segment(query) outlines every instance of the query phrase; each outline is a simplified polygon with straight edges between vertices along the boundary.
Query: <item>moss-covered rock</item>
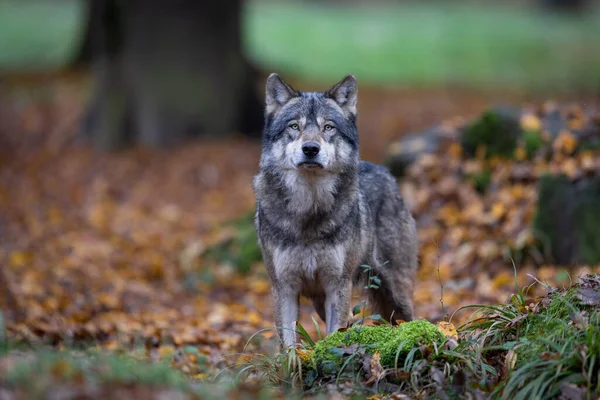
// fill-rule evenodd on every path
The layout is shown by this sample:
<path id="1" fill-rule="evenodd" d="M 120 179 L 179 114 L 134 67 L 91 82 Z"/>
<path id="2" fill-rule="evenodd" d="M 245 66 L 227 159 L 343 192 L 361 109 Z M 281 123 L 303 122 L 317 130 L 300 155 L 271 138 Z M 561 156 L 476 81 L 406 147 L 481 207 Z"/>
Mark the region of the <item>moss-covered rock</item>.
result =
<path id="1" fill-rule="evenodd" d="M 445 336 L 435 325 L 425 320 L 416 320 L 401 324 L 395 328 L 389 325 L 369 326 L 357 326 L 344 331 L 339 331 L 318 342 L 312 355 L 317 364 L 326 361 L 339 362 L 343 353 L 340 349 L 356 345 L 363 348 L 371 354 L 379 349 L 381 357 L 381 364 L 385 367 L 390 367 L 394 365 L 397 353 L 400 360 L 416 346 L 433 343 L 442 344 L 445 340 Z"/>
<path id="2" fill-rule="evenodd" d="M 540 149 L 548 143 L 544 138 L 540 131 L 528 130 L 523 133 L 522 138 L 523 145 L 526 152 L 527 158 L 532 158 L 536 153 Z"/>
<path id="3" fill-rule="evenodd" d="M 600 198 L 600 175 L 598 175 L 573 182 L 564 175 L 545 175 L 540 180 L 538 188 L 538 199 L 536 213 L 533 223 L 534 232 L 549 256 L 552 262 L 563 265 L 581 263 L 593 264 L 600 263 Z"/>
<path id="4" fill-rule="evenodd" d="M 498 107 L 487 111 L 479 118 L 464 128 L 461 138 L 461 143 L 467 155 L 474 156 L 479 148 L 484 148 L 486 157 L 498 156 L 507 158 L 511 158 L 517 145 L 518 139 L 522 133 L 519 123 L 520 110 L 506 107 Z"/>

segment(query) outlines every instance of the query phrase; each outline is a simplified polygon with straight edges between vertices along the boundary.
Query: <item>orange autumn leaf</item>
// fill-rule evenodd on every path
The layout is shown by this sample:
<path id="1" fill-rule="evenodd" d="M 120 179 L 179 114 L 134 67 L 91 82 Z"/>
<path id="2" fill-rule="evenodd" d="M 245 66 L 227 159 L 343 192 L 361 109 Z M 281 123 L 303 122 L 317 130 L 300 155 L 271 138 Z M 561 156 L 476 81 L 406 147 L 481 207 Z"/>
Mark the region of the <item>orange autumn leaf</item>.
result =
<path id="1" fill-rule="evenodd" d="M 452 338 L 456 340 L 458 340 L 458 334 L 457 330 L 453 324 L 449 322 L 441 321 L 437 323 L 437 325 L 438 329 L 448 338 Z"/>
<path id="2" fill-rule="evenodd" d="M 564 153 L 568 155 L 573 154 L 578 145 L 578 141 L 576 137 L 571 133 L 567 131 L 561 131 L 559 135 L 554 142 L 552 146 L 553 146 L 554 151 Z"/>

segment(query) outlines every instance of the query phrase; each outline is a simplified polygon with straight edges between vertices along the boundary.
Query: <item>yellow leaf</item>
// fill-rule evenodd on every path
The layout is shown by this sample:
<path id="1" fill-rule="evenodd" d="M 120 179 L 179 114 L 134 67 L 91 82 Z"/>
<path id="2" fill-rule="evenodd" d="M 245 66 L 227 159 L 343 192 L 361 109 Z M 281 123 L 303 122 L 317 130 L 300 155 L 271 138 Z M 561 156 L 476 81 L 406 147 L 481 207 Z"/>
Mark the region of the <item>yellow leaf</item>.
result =
<path id="1" fill-rule="evenodd" d="M 514 152 L 514 156 L 516 160 L 521 161 L 525 160 L 527 157 L 527 153 L 525 149 L 521 146 L 520 146 L 516 148 Z"/>
<path id="2" fill-rule="evenodd" d="M 560 170 L 566 175 L 570 178 L 574 178 L 580 173 L 577 163 L 573 158 L 569 158 L 564 161 L 560 166 Z"/>
<path id="3" fill-rule="evenodd" d="M 22 251 L 15 251 L 10 254 L 10 261 L 13 266 L 15 266 L 20 267 L 30 263 L 32 261 L 33 257 L 30 253 Z"/>
<path id="4" fill-rule="evenodd" d="M 108 350 L 115 350 L 119 348 L 120 344 L 117 340 L 112 340 L 108 342 L 105 342 L 104 344 L 104 348 Z"/>
<path id="5" fill-rule="evenodd" d="M 270 285 L 268 281 L 264 279 L 255 279 L 250 282 L 250 290 L 259 295 L 263 295 L 269 293 L 270 289 Z"/>
<path id="6" fill-rule="evenodd" d="M 568 120 L 567 125 L 569 129 L 574 130 L 580 130 L 584 128 L 586 123 L 585 119 L 584 119 L 580 117 L 578 118 L 573 118 Z"/>
<path id="7" fill-rule="evenodd" d="M 568 154 L 572 154 L 575 150 L 578 144 L 577 138 L 572 134 L 569 131 L 563 130 L 558 136 L 554 142 L 553 147 L 554 151 L 563 153 Z"/>
<path id="8" fill-rule="evenodd" d="M 592 171 L 596 168 L 596 164 L 595 157 L 594 153 L 590 151 L 586 151 L 581 153 L 580 161 L 582 169 L 586 170 L 587 171 Z"/>
<path id="9" fill-rule="evenodd" d="M 497 274 L 492 280 L 492 286 L 494 290 L 498 290 L 503 287 L 509 286 L 510 285 L 514 285 L 514 278 L 513 274 L 505 271 Z"/>
<path id="10" fill-rule="evenodd" d="M 296 349 L 296 354 L 300 360 L 303 362 L 301 363 L 306 363 L 310 362 L 312 351 L 308 349 Z"/>
<path id="11" fill-rule="evenodd" d="M 68 361 L 65 359 L 60 359 L 52 365 L 51 370 L 54 376 L 57 377 L 62 377 L 67 375 L 71 372 L 72 368 Z"/>
<path id="12" fill-rule="evenodd" d="M 476 147 L 475 155 L 476 159 L 480 160 L 484 159 L 487 153 L 487 147 L 484 145 L 480 145 Z"/>
<path id="13" fill-rule="evenodd" d="M 437 325 L 438 329 L 448 338 L 452 338 L 458 340 L 458 333 L 455 327 L 452 323 L 443 321 L 439 321 Z"/>
<path id="14" fill-rule="evenodd" d="M 453 143 L 449 146 L 448 151 L 449 155 L 454 158 L 458 158 L 462 157 L 463 150 L 462 146 L 458 143 Z"/>
<path id="15" fill-rule="evenodd" d="M 506 210 L 504 204 L 500 202 L 497 202 L 493 204 L 491 212 L 492 215 L 495 220 L 499 220 L 505 214 Z"/>
<path id="16" fill-rule="evenodd" d="M 460 210 L 453 204 L 449 204 L 442 207 L 439 211 L 439 216 L 447 226 L 453 226 L 459 223 L 460 217 Z"/>
<path id="17" fill-rule="evenodd" d="M 520 124 L 522 129 L 526 131 L 535 131 L 537 132 L 541 130 L 542 126 L 542 124 L 539 118 L 533 114 L 529 113 L 523 115 L 520 120 Z"/>
<path id="18" fill-rule="evenodd" d="M 372 355 L 370 363 L 370 369 L 369 374 L 370 376 L 366 383 L 371 384 L 379 381 L 380 377 L 385 373 L 380 361 L 381 360 L 380 351 L 376 349 L 376 352 Z"/>
<path id="19" fill-rule="evenodd" d="M 175 348 L 172 346 L 168 345 L 164 345 L 159 348 L 158 351 L 160 358 L 163 358 L 168 357 L 173 355 L 175 351 Z"/>
<path id="20" fill-rule="evenodd" d="M 263 319 L 262 318 L 259 313 L 255 312 L 252 312 L 248 313 L 247 318 L 246 318 L 249 323 L 253 325 L 259 325 Z"/>

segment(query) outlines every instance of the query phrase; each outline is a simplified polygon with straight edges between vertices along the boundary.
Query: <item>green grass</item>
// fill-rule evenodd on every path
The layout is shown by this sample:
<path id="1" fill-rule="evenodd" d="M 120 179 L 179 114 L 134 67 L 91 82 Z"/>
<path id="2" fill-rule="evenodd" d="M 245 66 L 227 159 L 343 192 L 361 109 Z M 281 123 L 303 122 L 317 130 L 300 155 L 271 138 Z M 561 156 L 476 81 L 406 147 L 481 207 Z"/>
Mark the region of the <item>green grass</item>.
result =
<path id="1" fill-rule="evenodd" d="M 170 389 L 181 391 L 190 391 L 188 381 L 183 374 L 173 369 L 166 363 L 159 363 L 153 364 L 129 357 L 94 351 L 59 351 L 41 347 L 33 349 L 9 350 L 0 355 L 0 365 L 4 366 L 0 379 L 0 386 L 23 394 L 28 398 L 43 398 L 47 394 L 66 386 L 83 391 L 90 387 L 108 387 L 137 385 L 155 388 Z"/>
<path id="2" fill-rule="evenodd" d="M 481 306 L 474 319 L 461 328 L 462 338 L 479 343 L 482 355 L 504 372 L 503 377 L 492 390 L 492 398 L 509 399 L 553 399 L 560 395 L 565 385 L 573 385 L 586 398 L 596 398 L 600 393 L 600 305 L 597 300 L 600 289 L 600 278 L 596 275 L 589 275 L 581 278 L 581 282 L 566 289 L 547 288 L 549 292 L 546 297 L 534 303 L 526 299 L 526 292 L 519 289 L 507 304 L 494 306 Z"/>
<path id="3" fill-rule="evenodd" d="M 0 339 L 0 388 L 30 398 L 42 398 L 49 393 L 58 393 L 66 388 L 75 393 L 86 393 L 91 387 L 105 391 L 124 390 L 147 393 L 166 390 L 198 395 L 204 398 L 229 398 L 232 394 L 249 395 L 253 398 L 290 397 L 294 398 L 309 394 L 323 394 L 333 385 L 345 391 L 343 395 L 367 396 L 378 393 L 401 393 L 416 397 L 442 398 L 487 397 L 502 399 L 555 399 L 566 387 L 589 399 L 596 399 L 600 393 L 600 276 L 588 274 L 568 288 L 559 289 L 546 286 L 548 294 L 540 299 L 528 299 L 527 290 L 516 287 L 516 292 L 507 303 L 496 305 L 471 305 L 475 312 L 468 322 L 458 329 L 458 338 L 437 338 L 432 341 L 419 341 L 405 348 L 410 339 L 398 343 L 391 334 L 425 322 L 406 323 L 397 328 L 378 326 L 357 326 L 324 338 L 317 326 L 319 340 L 315 342 L 301 325 L 296 325 L 301 343 L 273 356 L 261 354 L 258 349 L 246 354 L 247 361 L 222 370 L 209 381 L 200 382 L 187 377 L 171 367 L 168 360 L 152 363 L 145 358 L 143 349 L 120 354 L 88 349 L 54 350 L 46 347 L 14 346 Z M 247 341 L 255 347 L 259 338 L 258 332 Z M 393 352 L 397 350 L 393 361 L 384 355 Z M 328 350 L 334 358 L 323 356 Z M 380 351 L 372 351 L 374 343 Z"/>
<path id="4" fill-rule="evenodd" d="M 600 76 L 600 13 L 592 13 L 580 20 L 555 17 L 490 2 L 487 7 L 472 5 L 433 3 L 389 5 L 383 6 L 353 6 L 340 9 L 302 2 L 281 2 L 269 4 L 260 2 L 250 5 L 247 21 L 247 46 L 251 57 L 264 68 L 295 74 L 304 78 L 320 80 L 332 80 L 350 72 L 363 81 L 386 83 L 432 84 L 450 82 L 477 85 L 521 85 L 538 88 L 564 88 L 575 85 L 580 88 L 598 84 Z"/>
<path id="5" fill-rule="evenodd" d="M 58 2 L 39 0 L 20 1 L 16 0 L 0 0 L 0 70 L 29 69 L 49 69 L 59 67 L 70 60 L 81 39 L 80 34 L 83 30 L 84 16 L 84 1 L 69 0 L 62 0 Z"/>
<path id="6" fill-rule="evenodd" d="M 240 398 L 273 398 L 271 389 L 249 384 L 242 386 L 237 382 L 230 379 L 222 379 L 217 382 L 201 381 L 188 377 L 170 365 L 168 361 L 152 362 L 143 357 L 142 353 L 115 354 L 107 351 L 66 349 L 60 350 L 42 346 L 28 347 L 13 345 L 0 350 L 0 392 L 13 393 L 18 398 L 36 399 L 59 398 L 66 390 L 74 398 L 148 398 L 152 395 L 167 398 L 190 398 L 213 399 L 231 398 L 236 395 Z"/>
<path id="7" fill-rule="evenodd" d="M 467 397 L 509 399 L 555 399 L 565 387 L 589 399 L 595 399 L 600 393 L 600 276 L 588 275 L 569 288 L 557 289 L 546 286 L 547 296 L 536 300 L 528 298 L 526 289 L 516 288 L 516 294 L 505 304 L 468 306 L 476 310 L 468 322 L 458 329 L 458 340 L 451 338 L 404 347 L 405 343 L 394 343 L 391 334 L 396 329 L 384 325 L 356 327 L 336 333 L 315 343 L 298 324 L 298 329 L 302 344 L 271 357 L 259 354 L 249 354 L 250 360 L 240 368 L 237 378 L 241 380 L 252 376 L 268 386 L 285 387 L 295 395 L 322 393 L 329 385 L 334 384 L 352 394 L 366 396 L 383 392 L 388 394 L 401 393 L 411 397 L 446 398 L 463 398 Z M 386 345 L 378 344 L 379 340 L 399 350 L 409 350 L 393 361 L 386 357 Z"/>
<path id="8" fill-rule="evenodd" d="M 431 85 L 446 83 L 466 84 L 477 87 L 504 87 L 508 85 L 539 90 L 584 89 L 596 91 L 600 84 L 600 11 L 590 12 L 581 19 L 546 15 L 536 11 L 490 2 L 485 6 L 469 5 L 461 3 L 427 2 L 403 4 L 337 6 L 297 1 L 256 1 L 248 3 L 244 16 L 244 41 L 247 54 L 259 67 L 315 81 L 332 81 L 349 72 L 355 74 L 362 82 Z M 84 2 L 66 0 L 61 2 L 0 0 L 0 69 L 52 68 L 67 63 L 73 56 L 80 41 L 84 20 Z"/>

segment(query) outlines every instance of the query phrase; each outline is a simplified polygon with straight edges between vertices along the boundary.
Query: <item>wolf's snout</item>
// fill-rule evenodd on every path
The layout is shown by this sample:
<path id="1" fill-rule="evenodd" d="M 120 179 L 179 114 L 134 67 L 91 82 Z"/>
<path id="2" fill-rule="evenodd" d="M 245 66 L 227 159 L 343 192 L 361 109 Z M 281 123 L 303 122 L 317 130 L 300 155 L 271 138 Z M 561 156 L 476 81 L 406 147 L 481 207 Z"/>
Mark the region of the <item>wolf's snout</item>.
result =
<path id="1" fill-rule="evenodd" d="M 302 146 L 302 150 L 303 152 L 306 156 L 311 158 L 316 156 L 319 152 L 320 151 L 320 147 L 319 143 L 312 141 L 311 141 L 304 143 Z"/>

